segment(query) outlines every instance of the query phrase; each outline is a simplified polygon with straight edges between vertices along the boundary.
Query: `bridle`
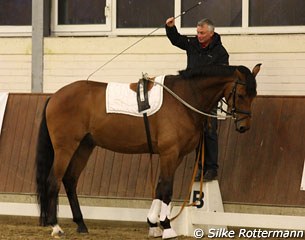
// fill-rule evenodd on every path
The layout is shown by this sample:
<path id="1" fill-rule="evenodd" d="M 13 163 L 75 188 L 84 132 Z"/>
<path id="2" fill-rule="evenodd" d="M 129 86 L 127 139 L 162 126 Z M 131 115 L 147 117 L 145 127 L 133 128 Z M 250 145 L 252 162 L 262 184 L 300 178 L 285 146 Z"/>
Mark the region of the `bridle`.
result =
<path id="1" fill-rule="evenodd" d="M 235 123 L 236 124 L 241 121 L 247 118 L 251 118 L 251 111 L 247 111 L 239 109 L 236 106 L 236 102 L 237 86 L 240 85 L 246 86 L 246 83 L 241 81 L 240 79 L 237 79 L 234 83 L 233 87 L 228 97 L 227 101 L 222 99 L 221 101 L 225 103 L 225 104 L 229 106 L 228 102 L 232 97 L 232 107 L 230 112 L 223 110 L 221 106 L 221 111 L 222 111 L 229 115 L 234 119 Z M 238 118 L 238 114 L 242 114 L 247 115 L 241 118 Z"/>

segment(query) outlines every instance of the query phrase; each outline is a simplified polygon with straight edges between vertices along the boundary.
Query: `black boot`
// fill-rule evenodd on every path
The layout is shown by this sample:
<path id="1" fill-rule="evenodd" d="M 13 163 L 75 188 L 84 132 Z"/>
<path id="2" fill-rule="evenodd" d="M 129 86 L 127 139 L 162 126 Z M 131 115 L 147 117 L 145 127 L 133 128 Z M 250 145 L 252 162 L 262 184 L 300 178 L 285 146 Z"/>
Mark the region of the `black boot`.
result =
<path id="1" fill-rule="evenodd" d="M 210 170 L 206 170 L 205 174 L 204 175 L 203 181 L 208 182 L 216 179 L 217 175 L 217 170 L 211 169 Z"/>

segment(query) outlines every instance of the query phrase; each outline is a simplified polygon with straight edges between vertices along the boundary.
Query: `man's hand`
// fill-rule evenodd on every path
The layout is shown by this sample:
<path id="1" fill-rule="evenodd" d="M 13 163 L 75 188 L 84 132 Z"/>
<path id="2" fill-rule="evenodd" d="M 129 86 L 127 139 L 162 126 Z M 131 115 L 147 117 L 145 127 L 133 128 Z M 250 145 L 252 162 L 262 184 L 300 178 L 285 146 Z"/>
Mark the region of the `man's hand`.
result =
<path id="1" fill-rule="evenodd" d="M 166 20 L 166 24 L 168 27 L 172 27 L 175 26 L 175 21 L 174 17 L 171 17 Z"/>

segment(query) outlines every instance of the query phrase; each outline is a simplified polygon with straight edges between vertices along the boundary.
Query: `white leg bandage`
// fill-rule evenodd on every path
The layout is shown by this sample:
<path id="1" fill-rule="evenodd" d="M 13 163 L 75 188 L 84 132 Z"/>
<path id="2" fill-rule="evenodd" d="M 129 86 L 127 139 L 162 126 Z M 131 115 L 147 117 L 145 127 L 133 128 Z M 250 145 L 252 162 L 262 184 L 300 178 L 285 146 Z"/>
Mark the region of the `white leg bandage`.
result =
<path id="1" fill-rule="evenodd" d="M 168 205 L 163 202 L 162 202 L 161 206 L 160 221 L 164 221 L 166 218 L 166 216 L 169 220 L 170 219 L 171 207 L 171 203 L 168 204 Z"/>
<path id="2" fill-rule="evenodd" d="M 162 202 L 161 206 L 160 221 L 163 222 L 168 222 L 164 220 L 166 220 L 166 217 L 169 221 L 170 219 L 171 207 L 171 203 L 168 204 L 168 205 L 163 202 Z M 166 223 L 167 226 L 162 226 L 165 227 L 166 227 L 163 232 L 162 237 L 162 239 L 169 239 L 177 237 L 177 236 L 176 232 L 172 229 L 169 223 Z"/>
<path id="3" fill-rule="evenodd" d="M 162 204 L 161 200 L 157 199 L 154 199 L 152 203 L 151 207 L 148 213 L 147 218 L 148 218 L 150 222 L 154 224 L 158 222 L 159 215 L 161 210 L 161 202 Z"/>

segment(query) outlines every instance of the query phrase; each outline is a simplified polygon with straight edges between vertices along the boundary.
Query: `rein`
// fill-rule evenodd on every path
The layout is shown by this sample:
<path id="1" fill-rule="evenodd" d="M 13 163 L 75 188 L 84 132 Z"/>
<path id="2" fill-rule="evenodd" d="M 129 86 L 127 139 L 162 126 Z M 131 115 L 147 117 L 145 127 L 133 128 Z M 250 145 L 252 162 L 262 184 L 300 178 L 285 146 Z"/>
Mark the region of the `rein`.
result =
<path id="1" fill-rule="evenodd" d="M 147 80 L 159 85 L 163 88 L 171 95 L 188 108 L 195 112 L 208 117 L 218 118 L 231 118 L 235 119 L 234 115 L 232 112 L 230 113 L 225 112 L 230 115 L 228 116 L 222 116 L 215 114 L 210 114 L 199 110 L 195 108 L 189 104 L 175 93 L 170 89 L 163 84 L 158 82 L 155 82 L 151 79 L 147 79 Z"/>

